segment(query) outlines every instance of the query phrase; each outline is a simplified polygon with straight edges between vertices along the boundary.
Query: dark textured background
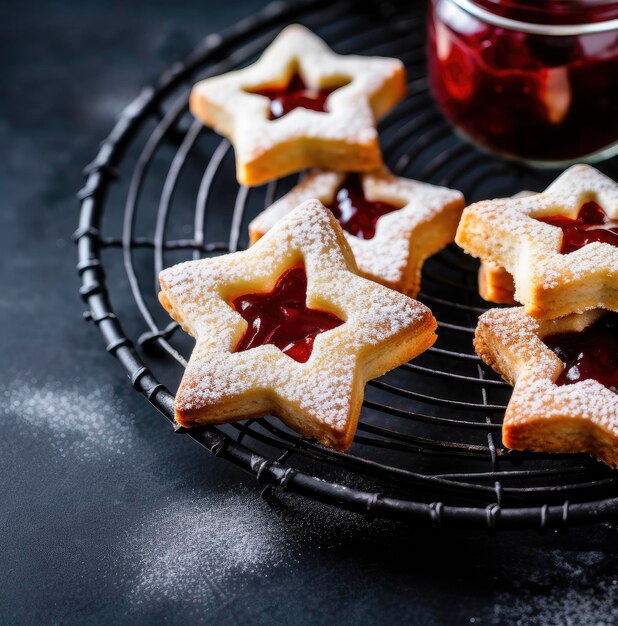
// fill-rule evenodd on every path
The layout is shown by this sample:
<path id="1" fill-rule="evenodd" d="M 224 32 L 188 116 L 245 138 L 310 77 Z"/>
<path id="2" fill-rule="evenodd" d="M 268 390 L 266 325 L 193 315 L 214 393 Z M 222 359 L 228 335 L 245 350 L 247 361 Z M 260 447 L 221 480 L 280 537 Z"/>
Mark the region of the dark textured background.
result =
<path id="1" fill-rule="evenodd" d="M 2 147 L 0 233 L 0 314 L 3 428 L 0 440 L 0 623 L 236 623 L 367 623 L 404 621 L 413 624 L 613 624 L 618 622 L 618 573 L 616 528 L 608 526 L 575 530 L 566 535 L 439 533 L 368 520 L 287 496 L 269 503 L 259 498 L 256 484 L 229 464 L 213 458 L 186 438 L 173 436 L 167 424 L 131 389 L 119 367 L 104 351 L 96 330 L 82 322 L 70 235 L 76 225 L 78 206 L 73 194 L 82 184 L 81 172 L 122 108 L 157 71 L 190 49 L 204 35 L 217 31 L 261 7 L 262 2 L 81 1 L 4 3 L 0 9 L 2 86 L 0 132 Z"/>

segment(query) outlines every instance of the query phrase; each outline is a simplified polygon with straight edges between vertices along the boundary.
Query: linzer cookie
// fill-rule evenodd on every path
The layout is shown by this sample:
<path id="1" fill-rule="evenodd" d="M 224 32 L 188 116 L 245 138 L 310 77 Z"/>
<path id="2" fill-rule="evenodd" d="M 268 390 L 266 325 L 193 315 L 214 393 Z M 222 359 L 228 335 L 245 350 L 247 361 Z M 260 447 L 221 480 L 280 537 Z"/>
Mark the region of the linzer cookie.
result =
<path id="1" fill-rule="evenodd" d="M 549 319 L 601 307 L 618 311 L 618 184 L 588 165 L 578 165 L 570 168 L 542 193 L 525 197 L 478 202 L 465 209 L 457 232 L 456 241 L 468 253 L 492 264 L 491 268 L 502 268 L 513 277 L 516 300 L 524 305 L 527 313 L 539 319 Z"/>
<path id="2" fill-rule="evenodd" d="M 376 169 L 382 162 L 375 122 L 401 100 L 407 88 L 404 66 L 398 59 L 376 57 L 346 56 L 334 54 L 322 40 L 302 26 L 292 25 L 283 30 L 257 62 L 246 68 L 201 81 L 194 86 L 190 100 L 191 112 L 206 124 L 230 139 L 235 149 L 237 177 L 240 184 L 255 185 L 309 167 L 316 167 L 348 171 L 364 171 Z"/>
<path id="3" fill-rule="evenodd" d="M 427 258 L 454 240 L 455 233 L 464 202 L 460 192 L 394 176 L 383 169 L 363 174 L 320 171 L 311 172 L 291 191 L 255 218 L 249 225 L 250 241 L 254 243 L 302 201 L 316 197 L 332 211 L 342 227 L 348 243 L 352 249 L 361 275 L 414 297 L 419 291 L 422 265 Z"/>
<path id="4" fill-rule="evenodd" d="M 506 411 L 503 426 L 503 443 L 512 449 L 552 452 L 587 452 L 611 466 L 618 467 L 618 313 L 602 311 L 590 311 L 553 320 L 536 320 L 525 314 L 522 307 L 506 309 L 492 309 L 480 317 L 475 339 L 475 348 L 480 357 L 515 388 Z"/>
<path id="5" fill-rule="evenodd" d="M 344 450 L 351 445 L 359 416 L 365 381 L 378 376 L 423 352 L 434 343 L 436 322 L 428 308 L 413 299 L 357 275 L 354 257 L 333 214 L 315 199 L 299 206 L 248 250 L 220 257 L 184 263 L 162 271 L 160 275 L 162 305 L 197 341 L 176 396 L 175 411 L 177 421 L 184 426 L 226 422 L 274 413 L 293 429 L 328 446 Z"/>

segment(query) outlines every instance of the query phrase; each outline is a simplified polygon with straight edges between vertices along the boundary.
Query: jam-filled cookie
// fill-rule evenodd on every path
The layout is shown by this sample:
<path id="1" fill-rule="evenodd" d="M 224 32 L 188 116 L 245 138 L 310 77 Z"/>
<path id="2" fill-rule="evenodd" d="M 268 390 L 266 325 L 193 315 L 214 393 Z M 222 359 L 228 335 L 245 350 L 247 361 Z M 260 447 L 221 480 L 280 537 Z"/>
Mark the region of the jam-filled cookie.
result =
<path id="1" fill-rule="evenodd" d="M 540 319 L 550 319 L 599 307 L 618 311 L 618 184 L 590 166 L 578 165 L 570 168 L 542 193 L 525 197 L 478 202 L 465 209 L 457 232 L 456 241 L 466 252 L 492 264 L 488 269 L 501 268 L 513 277 L 516 300 L 525 306 L 526 313 Z"/>
<path id="2" fill-rule="evenodd" d="M 475 338 L 475 348 L 480 357 L 515 388 L 505 414 L 502 437 L 505 445 L 511 449 L 553 452 L 586 452 L 614 467 L 618 467 L 618 313 L 596 310 L 552 320 L 537 320 L 525 314 L 522 307 L 506 309 L 493 309 L 480 316 Z"/>
<path id="3" fill-rule="evenodd" d="M 423 352 L 434 343 L 436 322 L 428 308 L 414 300 L 358 275 L 353 255 L 333 214 L 314 199 L 299 206 L 248 250 L 219 257 L 183 263 L 162 271 L 160 275 L 162 305 L 197 341 L 175 399 L 176 420 L 185 427 L 261 416 L 272 412 L 301 434 L 340 450 L 350 447 L 360 412 L 365 383 Z"/>
<path id="4" fill-rule="evenodd" d="M 375 121 L 388 112 L 406 93 L 406 79 L 403 64 L 397 59 L 334 54 L 318 37 L 302 26 L 292 25 L 283 30 L 257 62 L 246 68 L 203 80 L 193 87 L 190 100 L 191 112 L 208 126 L 229 138 L 235 149 L 237 177 L 240 184 L 255 185 L 310 167 L 350 171 L 366 171 L 380 166 L 382 161 Z"/>
<path id="5" fill-rule="evenodd" d="M 344 234 L 354 254 L 361 275 L 414 297 L 419 291 L 422 265 L 427 258 L 453 241 L 464 203 L 460 192 L 394 176 L 383 169 L 367 173 L 346 173 L 327 171 L 312 171 L 291 191 L 255 218 L 249 225 L 250 241 L 254 243 L 302 201 L 315 197 L 331 210 L 344 230 Z"/>

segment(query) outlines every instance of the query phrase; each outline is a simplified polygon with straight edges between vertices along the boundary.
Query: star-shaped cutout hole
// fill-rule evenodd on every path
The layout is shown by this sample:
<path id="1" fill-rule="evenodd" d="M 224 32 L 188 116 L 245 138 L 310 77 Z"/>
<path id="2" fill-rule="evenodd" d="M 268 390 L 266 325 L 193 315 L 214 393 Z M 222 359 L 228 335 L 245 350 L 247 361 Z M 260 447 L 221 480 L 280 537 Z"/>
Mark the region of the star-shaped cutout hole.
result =
<path id="1" fill-rule="evenodd" d="M 375 123 L 403 98 L 407 87 L 403 64 L 397 59 L 334 54 L 318 37 L 302 26 L 292 25 L 283 30 L 256 63 L 243 69 L 201 81 L 192 90 L 190 102 L 192 113 L 206 124 L 230 139 L 235 149 L 238 182 L 247 185 L 255 185 L 310 167 L 318 167 L 351 171 L 367 171 L 380 166 L 382 161 Z"/>
<path id="2" fill-rule="evenodd" d="M 587 452 L 615 468 L 618 463 L 618 315 L 612 312 L 596 311 L 570 315 L 554 320 L 537 320 L 525 314 L 523 308 L 493 309 L 480 316 L 475 338 L 475 348 L 481 358 L 515 387 L 505 414 L 502 436 L 504 444 L 511 449 L 551 452 Z"/>
<path id="3" fill-rule="evenodd" d="M 293 189 L 252 221 L 249 226 L 250 241 L 254 243 L 301 202 L 311 198 L 317 198 L 332 211 L 344 230 L 344 235 L 354 254 L 361 275 L 414 297 L 420 288 L 421 270 L 424 261 L 453 240 L 464 204 L 463 195 L 459 192 L 394 176 L 383 168 L 364 174 L 321 171 L 312 171 Z"/>
<path id="4" fill-rule="evenodd" d="M 273 344 L 286 354 L 298 362 L 305 363 L 311 355 L 315 338 L 321 333 L 340 326 L 344 321 L 329 312 L 309 308 L 306 303 L 307 289 L 307 278 L 304 266 L 298 265 L 286 271 L 279 279 L 271 292 L 248 294 L 236 297 L 233 301 L 233 306 L 248 323 L 248 328 L 237 346 L 236 351 L 248 350 L 262 345 Z"/>
<path id="5" fill-rule="evenodd" d="M 266 97 L 270 100 L 270 109 L 269 120 L 278 119 L 298 108 L 302 108 L 319 112 L 327 112 L 326 103 L 330 94 L 346 84 L 347 80 L 335 86 L 321 88 L 308 86 L 298 71 L 296 70 L 285 87 L 269 87 L 258 89 L 247 89 L 248 92 Z"/>
<path id="6" fill-rule="evenodd" d="M 351 173 L 346 176 L 337 189 L 331 202 L 327 205 L 345 231 L 360 239 L 367 240 L 374 238 L 378 220 L 384 215 L 401 209 L 406 203 L 400 199 L 389 201 L 367 198 L 362 185 L 362 177 L 357 173 Z"/>
<path id="7" fill-rule="evenodd" d="M 562 228 L 563 234 L 560 250 L 560 254 L 568 254 L 594 242 L 605 243 L 614 246 L 618 246 L 618 219 L 610 219 L 601 206 L 596 201 L 589 201 L 582 205 L 578 214 L 574 219 L 561 215 L 542 217 L 536 218 L 541 222 Z"/>
<path id="8" fill-rule="evenodd" d="M 185 427 L 261 416 L 272 412 L 304 436 L 312 437 L 329 446 L 344 450 L 351 445 L 359 415 L 365 382 L 425 351 L 435 340 L 436 322 L 428 308 L 414 300 L 358 275 L 353 255 L 333 214 L 316 200 L 304 202 L 247 251 L 177 265 L 160 273 L 160 302 L 197 341 L 175 399 L 176 420 Z M 288 327 L 286 316 L 292 318 L 300 310 L 319 312 L 317 327 L 312 319 L 302 333 L 293 321 Z M 271 328 L 255 333 L 249 328 L 255 318 L 266 319 Z M 304 339 L 313 345 L 308 359 L 294 357 L 307 348 Z"/>
<path id="9" fill-rule="evenodd" d="M 478 202 L 465 209 L 455 240 L 466 252 L 492 264 L 484 269 L 485 279 L 507 284 L 501 273 L 506 272 L 512 276 L 515 289 L 514 299 L 525 306 L 526 313 L 540 319 L 552 319 L 575 312 L 603 308 L 618 310 L 618 247 L 612 243 L 618 218 L 618 184 L 590 166 L 577 164 L 564 172 L 545 192 L 524 197 Z"/>

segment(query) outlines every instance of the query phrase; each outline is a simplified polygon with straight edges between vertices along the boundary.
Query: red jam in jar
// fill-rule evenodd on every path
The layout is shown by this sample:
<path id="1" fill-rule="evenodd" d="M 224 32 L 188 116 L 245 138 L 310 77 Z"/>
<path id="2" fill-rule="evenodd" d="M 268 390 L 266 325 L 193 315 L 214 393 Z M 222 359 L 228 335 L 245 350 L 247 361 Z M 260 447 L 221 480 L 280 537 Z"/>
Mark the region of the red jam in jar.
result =
<path id="1" fill-rule="evenodd" d="M 314 341 L 317 335 L 340 326 L 344 322 L 332 313 L 315 309 L 309 309 L 306 304 L 307 288 L 307 278 L 304 266 L 298 265 L 284 272 L 271 292 L 248 294 L 236 297 L 232 302 L 232 306 L 248 323 L 248 328 L 236 347 L 235 353 L 268 344 L 273 344 L 283 352 L 298 362 L 305 363 L 311 355 Z"/>
<path id="2" fill-rule="evenodd" d="M 562 165 L 586 158 L 593 161 L 618 153 L 618 2 L 605 0 L 432 0 L 428 20 L 428 64 L 430 83 L 436 101 L 457 130 L 480 146 L 500 155 L 540 165 Z"/>
<path id="3" fill-rule="evenodd" d="M 250 92 L 270 98 L 270 118 L 271 120 L 280 118 L 297 108 L 303 108 L 319 112 L 326 112 L 326 101 L 329 95 L 341 86 L 320 89 L 308 87 L 298 72 L 296 72 L 285 87 L 281 88 L 276 87 L 252 90 Z"/>
<path id="4" fill-rule="evenodd" d="M 560 254 L 568 254 L 594 242 L 607 243 L 614 246 L 618 246 L 618 220 L 611 220 L 600 205 L 593 200 L 584 204 L 581 208 L 576 219 L 572 219 L 561 215 L 538 218 L 541 222 L 560 227 L 563 232 Z"/>
<path id="5" fill-rule="evenodd" d="M 603 317 L 582 331 L 576 332 L 558 333 L 544 337 L 543 341 L 563 362 L 564 368 L 556 381 L 557 385 L 567 385 L 590 379 L 597 381 L 615 393 L 618 393 L 618 313 L 606 313 Z"/>
<path id="6" fill-rule="evenodd" d="M 358 174 L 350 173 L 346 177 L 337 191 L 334 200 L 328 207 L 333 213 L 345 231 L 361 239 L 372 239 L 375 235 L 376 227 L 379 217 L 402 208 L 401 204 L 397 206 L 384 201 L 372 201 L 366 198 L 362 186 L 361 178 Z"/>

